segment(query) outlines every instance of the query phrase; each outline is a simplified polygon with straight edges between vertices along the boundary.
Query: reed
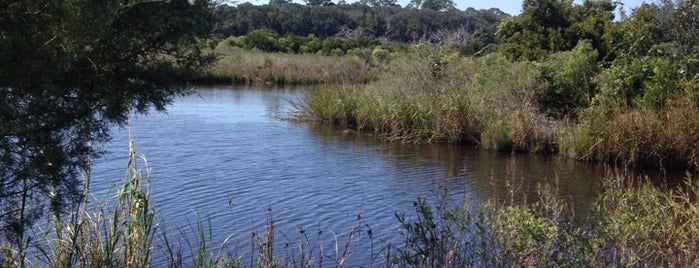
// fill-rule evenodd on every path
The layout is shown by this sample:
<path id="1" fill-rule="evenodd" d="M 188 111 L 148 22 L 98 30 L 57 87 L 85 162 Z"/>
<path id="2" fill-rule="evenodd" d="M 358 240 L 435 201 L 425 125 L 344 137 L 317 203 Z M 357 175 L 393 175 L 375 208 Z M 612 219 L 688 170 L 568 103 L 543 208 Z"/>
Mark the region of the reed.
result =
<path id="1" fill-rule="evenodd" d="M 249 50 L 233 47 L 222 41 L 214 51 L 219 55 L 218 60 L 199 78 L 200 82 L 223 82 L 241 84 L 322 84 L 349 83 L 365 83 L 375 79 L 378 71 L 377 67 L 356 56 L 325 56 L 313 54 L 301 54 L 271 53 L 254 50 Z"/>
<path id="2" fill-rule="evenodd" d="M 694 97 L 682 94 L 671 98 L 665 106 L 659 110 L 643 107 L 632 108 L 616 104 L 595 106 L 584 111 L 579 125 L 572 127 L 571 135 L 560 141 L 562 145 L 570 156 L 585 160 L 597 160 L 615 163 L 630 167 L 687 168 L 695 170 L 699 169 L 699 119 L 695 115 L 699 111 L 699 107 Z"/>
<path id="3" fill-rule="evenodd" d="M 328 86 L 311 92 L 305 102 L 299 106 L 306 119 L 324 122 L 358 130 L 377 133 L 406 142 L 437 142 L 478 144 L 482 147 L 506 151 L 557 152 L 557 135 L 558 123 L 539 112 L 535 102 L 535 94 L 542 89 L 535 66 L 527 63 L 513 63 L 498 55 L 490 55 L 480 59 L 462 58 L 452 53 L 437 51 L 418 51 L 427 55 L 417 53 L 396 58 L 378 80 L 367 85 L 342 85 Z"/>
<path id="4" fill-rule="evenodd" d="M 151 260 L 152 246 L 154 236 L 158 230 L 158 226 L 154 223 L 155 211 L 150 202 L 149 171 L 140 169 L 137 164 L 138 158 L 133 147 L 133 142 L 129 143 L 129 157 L 125 177 L 117 191 L 114 204 L 104 203 L 88 203 L 89 189 L 89 173 L 85 177 L 85 200 L 69 214 L 65 216 L 66 221 L 61 215 L 55 215 L 51 220 L 51 225 L 45 237 L 47 248 L 38 248 L 42 255 L 42 261 L 53 267 L 147 267 Z M 140 158 L 144 164 L 146 158 Z"/>

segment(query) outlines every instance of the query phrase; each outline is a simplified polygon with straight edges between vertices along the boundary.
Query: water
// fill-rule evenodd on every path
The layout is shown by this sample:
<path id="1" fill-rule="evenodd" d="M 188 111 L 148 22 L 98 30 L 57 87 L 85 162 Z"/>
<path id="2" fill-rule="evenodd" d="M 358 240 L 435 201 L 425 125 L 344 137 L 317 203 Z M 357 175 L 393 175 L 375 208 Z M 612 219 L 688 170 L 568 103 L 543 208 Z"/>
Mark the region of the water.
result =
<path id="1" fill-rule="evenodd" d="M 132 117 L 130 129 L 138 153 L 145 156 L 152 173 L 152 197 L 168 228 L 182 230 L 187 239 L 195 243 L 192 232 L 197 221 L 211 225 L 213 237 L 212 248 L 216 248 L 227 236 L 231 235 L 231 247 L 249 256 L 251 234 L 263 234 L 267 216 L 272 215 L 276 229 L 277 253 L 294 250 L 286 247 L 299 241 L 301 228 L 310 240 L 324 243 L 324 255 L 332 255 L 336 235 L 341 250 L 349 231 L 357 224 L 361 227 L 352 245 L 356 252 L 349 262 L 364 267 L 387 241 L 401 241 L 394 213 L 403 211 L 410 217 L 413 202 L 418 197 L 436 198 L 440 185 L 450 189 L 450 196 L 458 200 L 465 198 L 475 203 L 491 198 L 506 199 L 504 184 L 508 182 L 522 189 L 529 189 L 541 182 L 558 183 L 560 193 L 580 211 L 584 211 L 599 188 L 598 179 L 605 174 L 601 167 L 553 157 L 494 153 L 452 145 L 409 145 L 392 142 L 376 137 L 309 123 L 296 123 L 275 118 L 292 108 L 289 100 L 297 100 L 303 96 L 302 90 L 282 89 L 265 90 L 248 88 L 200 88 L 195 95 L 178 98 L 166 112 Z M 116 128 L 113 141 L 103 146 L 110 152 L 94 164 L 92 184 L 98 199 L 123 177 L 127 158 L 129 130 Z M 183 252 L 190 252 L 185 243 Z"/>

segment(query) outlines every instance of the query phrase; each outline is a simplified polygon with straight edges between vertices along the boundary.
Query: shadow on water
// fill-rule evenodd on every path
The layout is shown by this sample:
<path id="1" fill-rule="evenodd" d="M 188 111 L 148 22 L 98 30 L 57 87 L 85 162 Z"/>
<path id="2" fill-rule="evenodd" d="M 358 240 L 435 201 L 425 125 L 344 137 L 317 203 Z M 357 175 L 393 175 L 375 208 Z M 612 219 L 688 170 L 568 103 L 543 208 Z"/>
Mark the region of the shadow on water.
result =
<path id="1" fill-rule="evenodd" d="M 452 192 L 453 197 L 462 197 L 477 203 L 489 200 L 514 204 L 524 204 L 536 197 L 538 189 L 543 185 L 553 185 L 559 196 L 568 201 L 572 208 L 582 215 L 586 213 L 602 188 L 602 180 L 617 175 L 629 175 L 640 180 L 646 178 L 659 187 L 673 187 L 682 183 L 686 173 L 679 171 L 663 171 L 655 169 L 635 169 L 623 168 L 597 163 L 583 162 L 563 156 L 520 153 L 503 153 L 456 144 L 405 144 L 381 138 L 380 135 L 357 132 L 326 125 L 314 124 L 310 128 L 313 134 L 328 143 L 345 143 L 353 146 L 376 147 L 378 152 L 393 165 L 394 171 L 403 180 L 428 180 L 431 184 L 444 186 Z M 436 178 L 419 173 L 428 166 L 441 169 L 444 176 Z M 517 190 L 513 197 L 511 192 L 513 188 Z"/>

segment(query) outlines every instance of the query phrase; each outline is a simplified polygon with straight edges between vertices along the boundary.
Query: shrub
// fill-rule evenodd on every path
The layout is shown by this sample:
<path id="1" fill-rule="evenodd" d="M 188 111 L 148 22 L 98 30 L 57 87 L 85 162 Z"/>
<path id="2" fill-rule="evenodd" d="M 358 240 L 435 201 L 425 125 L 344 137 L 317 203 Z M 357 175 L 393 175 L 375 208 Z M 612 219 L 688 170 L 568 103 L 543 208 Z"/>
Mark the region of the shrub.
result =
<path id="1" fill-rule="evenodd" d="M 476 206 L 465 201 L 462 206 L 446 207 L 441 199 L 431 203 L 419 198 L 414 204 L 414 215 L 411 219 L 402 214 L 396 214 L 404 241 L 391 263 L 401 266 L 438 267 L 692 267 L 699 263 L 699 245 L 695 242 L 699 237 L 699 186 L 688 178 L 686 184 L 679 188 L 659 188 L 652 185 L 646 180 L 637 181 L 633 178 L 619 175 L 604 178 L 603 189 L 592 206 L 592 211 L 585 217 L 576 217 L 552 185 L 537 186 L 537 197 L 533 203 L 515 204 L 493 200 Z M 523 193 L 510 188 L 510 196 Z M 520 189 L 530 193 L 532 189 Z"/>
<path id="2" fill-rule="evenodd" d="M 589 106 L 592 98 L 596 93 L 593 79 L 597 72 L 597 51 L 593 49 L 589 41 L 583 40 L 572 50 L 553 54 L 550 59 L 542 64 L 542 74 L 549 83 L 543 91 L 538 94 L 537 99 L 540 109 L 547 114 L 556 118 L 571 117 L 575 118 L 579 109 Z"/>
<path id="3" fill-rule="evenodd" d="M 259 29 L 261 30 L 256 30 L 249 33 L 245 36 L 241 38 L 241 42 L 244 48 L 251 49 L 255 48 L 263 51 L 270 52 L 278 52 L 283 50 L 278 41 L 279 37 L 277 33 L 272 30 L 268 29 Z"/>

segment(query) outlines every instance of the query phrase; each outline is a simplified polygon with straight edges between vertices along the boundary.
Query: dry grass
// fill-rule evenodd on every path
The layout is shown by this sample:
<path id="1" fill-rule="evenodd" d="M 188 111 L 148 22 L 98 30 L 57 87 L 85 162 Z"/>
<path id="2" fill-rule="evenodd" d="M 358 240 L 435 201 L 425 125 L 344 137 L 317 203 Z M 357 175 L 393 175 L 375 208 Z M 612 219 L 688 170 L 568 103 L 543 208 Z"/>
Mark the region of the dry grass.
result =
<path id="1" fill-rule="evenodd" d="M 603 106 L 593 107 L 584 112 L 581 119 L 582 123 L 574 127 L 571 135 L 562 141 L 563 146 L 570 155 L 585 160 L 598 160 L 620 164 L 631 167 L 638 166 L 645 166 L 665 168 L 682 168 L 699 169 L 699 118 L 695 115 L 699 114 L 699 107 L 694 99 L 690 96 L 678 95 L 670 100 L 668 105 L 659 110 L 655 110 L 648 108 L 628 108 L 621 106 L 607 107 Z"/>
<path id="2" fill-rule="evenodd" d="M 418 51 L 417 53 L 396 58 L 378 80 L 367 85 L 345 85 L 329 86 L 312 92 L 302 107 L 307 119 L 336 124 L 363 131 L 374 132 L 407 142 L 438 142 L 478 144 L 482 147 L 508 151 L 556 152 L 557 148 L 556 142 L 557 124 L 538 111 L 534 102 L 534 95 L 542 87 L 538 84 L 536 68 L 532 64 L 510 62 L 497 54 L 478 59 L 457 57 L 454 53 L 434 51 Z"/>
<path id="3" fill-rule="evenodd" d="M 219 54 L 219 58 L 202 77 L 201 81 L 258 84 L 268 83 L 277 84 L 320 84 L 343 83 L 365 83 L 376 78 L 377 71 L 376 67 L 355 56 L 326 56 L 306 54 L 269 53 L 253 50 L 247 50 L 233 47 L 222 41 L 214 51 Z"/>
<path id="4" fill-rule="evenodd" d="M 70 214 L 65 216 L 67 220 L 63 220 L 60 216 L 53 217 L 51 221 L 52 225 L 46 237 L 48 248 L 39 248 L 43 255 L 43 261 L 53 267 L 148 267 L 150 262 L 154 235 L 157 231 L 157 227 L 154 222 L 155 211 L 150 204 L 149 172 L 141 170 L 136 163 L 139 159 L 136 155 L 131 142 L 129 153 L 129 161 L 126 176 L 118 190 L 114 204 L 88 203 L 87 198 L 89 194 L 89 175 L 86 176 L 86 200 Z"/>

